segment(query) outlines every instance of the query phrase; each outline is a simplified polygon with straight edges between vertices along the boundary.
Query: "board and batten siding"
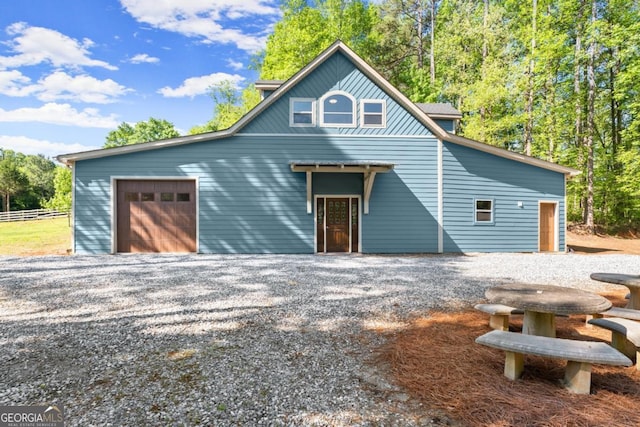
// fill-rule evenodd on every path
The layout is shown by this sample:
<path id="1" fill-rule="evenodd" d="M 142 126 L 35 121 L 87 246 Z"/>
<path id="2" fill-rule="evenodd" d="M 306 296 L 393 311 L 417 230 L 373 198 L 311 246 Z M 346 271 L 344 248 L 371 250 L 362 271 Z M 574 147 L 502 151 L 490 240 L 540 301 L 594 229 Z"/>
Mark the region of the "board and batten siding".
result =
<path id="1" fill-rule="evenodd" d="M 314 253 L 314 216 L 306 212 L 306 174 L 292 172 L 289 163 L 293 160 L 370 160 L 396 163 L 393 172 L 377 174 L 370 202 L 370 214 L 362 216 L 362 252 L 434 252 L 437 247 L 437 230 L 434 217 L 437 210 L 437 197 L 435 139 L 427 137 L 401 138 L 397 137 L 369 138 L 336 135 L 274 136 L 239 135 L 221 140 L 209 141 L 76 162 L 75 213 L 75 253 L 110 253 L 112 249 L 112 177 L 187 177 L 198 178 L 199 253 Z M 340 179 L 334 177 L 317 186 L 320 192 L 340 194 Z M 354 186 L 353 177 L 347 177 L 348 191 L 352 193 Z"/>
<path id="2" fill-rule="evenodd" d="M 565 178 L 563 174 L 536 167 L 489 154 L 451 143 L 445 142 L 443 146 L 443 202 L 444 252 L 538 252 L 538 214 L 540 201 L 557 202 L 559 250 L 565 251 Z M 476 199 L 494 200 L 494 222 L 489 224 L 475 224 L 474 217 Z"/>
<path id="3" fill-rule="evenodd" d="M 251 121 L 241 132 L 257 134 L 298 134 L 302 135 L 317 134 L 329 135 L 333 134 L 356 135 L 431 135 L 430 131 L 379 87 L 353 65 L 351 61 L 341 53 L 337 53 L 310 73 L 307 77 L 292 88 L 282 97 L 276 101 L 265 111 Z M 289 127 L 289 98 L 312 98 L 318 100 L 329 91 L 345 91 L 356 99 L 356 113 L 358 126 L 353 128 L 320 127 L 318 123 L 315 127 Z M 387 121 L 386 128 L 361 128 L 360 123 L 360 102 L 364 99 L 386 100 Z M 319 124 L 319 103 L 316 107 L 316 119 Z"/>

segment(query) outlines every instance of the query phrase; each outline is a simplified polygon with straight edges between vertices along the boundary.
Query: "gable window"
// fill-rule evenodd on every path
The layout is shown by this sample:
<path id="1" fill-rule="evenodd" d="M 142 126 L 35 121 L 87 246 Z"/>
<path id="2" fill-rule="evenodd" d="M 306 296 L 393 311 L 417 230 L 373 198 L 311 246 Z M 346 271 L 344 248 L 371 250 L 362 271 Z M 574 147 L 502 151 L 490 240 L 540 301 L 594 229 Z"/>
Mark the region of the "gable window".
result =
<path id="1" fill-rule="evenodd" d="M 356 127 L 355 100 L 351 95 L 343 92 L 330 92 L 320 99 L 320 108 L 321 126 L 334 127 Z"/>
<path id="2" fill-rule="evenodd" d="M 360 103 L 360 125 L 364 128 L 382 128 L 387 126 L 387 106 L 384 100 L 364 99 Z"/>
<path id="3" fill-rule="evenodd" d="M 316 103 L 314 99 L 306 98 L 292 98 L 290 101 L 290 126 L 295 127 L 314 127 L 316 123 L 315 105 Z"/>
<path id="4" fill-rule="evenodd" d="M 475 199 L 475 223 L 493 223 L 493 200 L 487 199 Z"/>

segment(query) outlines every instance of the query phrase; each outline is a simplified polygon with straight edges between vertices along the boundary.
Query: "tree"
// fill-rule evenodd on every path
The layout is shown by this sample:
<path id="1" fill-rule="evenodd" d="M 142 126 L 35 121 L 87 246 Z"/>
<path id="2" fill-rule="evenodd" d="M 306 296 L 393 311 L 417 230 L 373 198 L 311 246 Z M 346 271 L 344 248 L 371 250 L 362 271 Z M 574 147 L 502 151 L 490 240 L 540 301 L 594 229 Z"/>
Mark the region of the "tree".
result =
<path id="1" fill-rule="evenodd" d="M 287 0 L 282 4 L 283 18 L 275 26 L 272 34 L 268 37 L 265 51 L 255 58 L 260 62 L 260 79 L 287 79 L 307 64 L 323 50 L 339 39 L 349 45 L 353 50 L 366 59 L 376 48 L 369 36 L 378 17 L 376 5 L 359 0 L 318 0 L 314 2 L 303 0 Z"/>
<path id="2" fill-rule="evenodd" d="M 20 194 L 19 206 L 23 209 L 31 209 L 40 208 L 46 200 L 53 196 L 54 192 L 54 185 L 53 183 L 56 167 L 55 163 L 42 155 L 26 155 L 20 159 L 20 170 L 24 173 L 27 178 L 29 183 L 28 188 Z"/>
<path id="3" fill-rule="evenodd" d="M 235 85 L 233 81 L 223 81 L 211 87 L 209 93 L 215 104 L 213 118 L 204 125 L 194 127 L 190 130 L 189 134 L 196 134 L 221 130 L 228 128 L 237 122 L 240 118 L 254 107 L 260 102 L 260 95 L 253 84 L 249 86 L 240 93 Z"/>
<path id="4" fill-rule="evenodd" d="M 7 155 L 7 151 L 3 152 L 4 158 L 0 162 L 0 193 L 3 197 L 4 201 L 4 211 L 9 212 L 11 207 L 10 201 L 10 197 L 27 188 L 29 183 L 25 174 L 21 172 L 13 156 Z"/>
<path id="5" fill-rule="evenodd" d="M 111 148 L 121 146 L 172 138 L 180 136 L 179 132 L 175 129 L 173 124 L 163 119 L 157 119 L 152 117 L 147 121 L 142 121 L 137 123 L 133 126 L 124 122 L 118 126 L 116 130 L 109 132 L 106 138 L 103 148 Z"/>
<path id="6" fill-rule="evenodd" d="M 435 44 L 435 34 L 436 16 L 439 2 L 435 0 L 389 0 L 381 4 L 380 9 L 381 18 L 377 21 L 372 36 L 375 40 L 378 47 L 371 56 L 374 66 L 393 84 L 408 95 L 415 102 L 433 101 L 436 81 Z"/>
<path id="7" fill-rule="evenodd" d="M 71 210 L 72 202 L 72 174 L 70 169 L 63 167 L 57 167 L 55 170 L 55 176 L 53 182 L 55 190 L 54 196 L 45 203 L 45 208 L 56 210 L 62 212 L 68 212 Z"/>

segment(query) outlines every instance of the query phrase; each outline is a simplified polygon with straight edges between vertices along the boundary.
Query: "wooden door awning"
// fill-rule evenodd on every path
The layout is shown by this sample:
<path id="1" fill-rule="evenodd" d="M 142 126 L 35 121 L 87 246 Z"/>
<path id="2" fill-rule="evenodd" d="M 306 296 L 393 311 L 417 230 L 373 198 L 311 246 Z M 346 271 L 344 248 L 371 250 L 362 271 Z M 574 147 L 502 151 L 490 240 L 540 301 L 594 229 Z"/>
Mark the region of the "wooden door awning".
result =
<path id="1" fill-rule="evenodd" d="M 289 164 L 293 172 L 306 172 L 307 202 L 307 213 L 312 213 L 313 206 L 312 199 L 312 175 L 314 172 L 327 173 L 363 173 L 364 179 L 364 186 L 363 191 L 364 199 L 363 208 L 364 214 L 368 214 L 369 210 L 369 201 L 376 173 L 385 173 L 390 171 L 396 166 L 392 163 L 373 161 L 291 161 Z"/>

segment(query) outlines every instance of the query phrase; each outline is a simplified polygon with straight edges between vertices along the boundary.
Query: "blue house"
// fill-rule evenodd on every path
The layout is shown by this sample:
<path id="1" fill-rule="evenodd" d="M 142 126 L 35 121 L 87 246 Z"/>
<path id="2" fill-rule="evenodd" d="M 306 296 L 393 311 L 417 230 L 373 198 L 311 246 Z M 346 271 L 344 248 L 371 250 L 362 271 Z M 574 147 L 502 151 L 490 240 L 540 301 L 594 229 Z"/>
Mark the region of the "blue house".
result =
<path id="1" fill-rule="evenodd" d="M 460 113 L 446 104 L 414 104 L 341 42 L 337 41 L 289 80 L 257 82 L 264 100 L 228 130 L 127 146 L 62 155 L 57 158 L 73 169 L 73 252 L 80 254 L 135 252 L 266 253 L 408 253 L 565 251 L 565 185 L 567 177 L 579 171 L 461 137 L 453 132 Z"/>

